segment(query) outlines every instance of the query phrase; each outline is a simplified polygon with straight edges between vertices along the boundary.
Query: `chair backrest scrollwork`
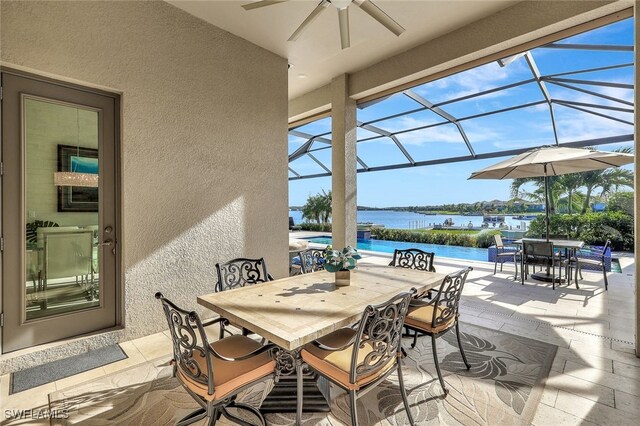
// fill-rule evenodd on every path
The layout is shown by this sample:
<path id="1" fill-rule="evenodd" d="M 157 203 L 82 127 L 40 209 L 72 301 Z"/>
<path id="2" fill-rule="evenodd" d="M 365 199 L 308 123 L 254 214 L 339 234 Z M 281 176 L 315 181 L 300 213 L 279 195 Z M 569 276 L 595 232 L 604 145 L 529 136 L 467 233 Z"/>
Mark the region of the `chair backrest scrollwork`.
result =
<path id="1" fill-rule="evenodd" d="M 408 249 L 395 249 L 393 258 L 389 266 L 408 268 L 430 272 L 436 272 L 435 268 L 433 264 L 435 255 L 433 252 L 428 252 L 415 248 L 410 248 Z"/>
<path id="2" fill-rule="evenodd" d="M 214 395 L 214 385 L 211 353 L 209 343 L 201 321 L 196 312 L 183 310 L 158 292 L 155 297 L 161 301 L 171 335 L 174 356 L 175 368 L 188 378 L 207 387 L 210 395 Z"/>
<path id="3" fill-rule="evenodd" d="M 388 301 L 378 305 L 370 305 L 366 307 L 354 341 L 354 349 L 352 353 L 350 376 L 350 382 L 355 383 L 361 378 L 368 376 L 380 370 L 389 364 L 393 358 L 397 357 L 400 350 L 403 323 L 408 309 L 411 297 L 411 293 L 400 293 Z M 368 345 L 372 349 L 362 360 L 358 361 L 360 351 Z"/>
<path id="4" fill-rule="evenodd" d="M 474 268 L 468 267 L 446 276 L 441 285 L 433 301 L 433 306 L 432 327 L 435 328 L 450 321 L 458 316 L 459 304 L 465 282 L 469 273 Z"/>
<path id="5" fill-rule="evenodd" d="M 255 259 L 243 258 L 237 258 L 222 264 L 218 263 L 215 265 L 218 279 L 214 290 L 218 292 L 263 282 L 271 281 L 272 279 L 268 274 L 264 258 Z"/>
<path id="6" fill-rule="evenodd" d="M 299 253 L 301 264 L 301 269 L 302 273 L 309 273 L 321 270 L 324 270 L 324 251 L 316 249 L 307 249 Z"/>

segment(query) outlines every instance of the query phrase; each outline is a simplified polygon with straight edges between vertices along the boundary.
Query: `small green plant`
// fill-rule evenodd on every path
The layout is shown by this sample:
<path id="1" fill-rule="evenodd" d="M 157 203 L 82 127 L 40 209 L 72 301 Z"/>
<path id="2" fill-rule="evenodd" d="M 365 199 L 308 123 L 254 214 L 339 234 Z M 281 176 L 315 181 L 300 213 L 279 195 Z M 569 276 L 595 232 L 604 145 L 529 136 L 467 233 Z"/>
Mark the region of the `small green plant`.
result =
<path id="1" fill-rule="evenodd" d="M 362 259 L 358 252 L 358 251 L 350 246 L 345 247 L 342 251 L 332 249 L 332 246 L 328 245 L 325 251 L 325 269 L 329 272 L 335 272 L 343 270 L 351 270 L 355 268 L 357 264 L 357 260 Z"/>

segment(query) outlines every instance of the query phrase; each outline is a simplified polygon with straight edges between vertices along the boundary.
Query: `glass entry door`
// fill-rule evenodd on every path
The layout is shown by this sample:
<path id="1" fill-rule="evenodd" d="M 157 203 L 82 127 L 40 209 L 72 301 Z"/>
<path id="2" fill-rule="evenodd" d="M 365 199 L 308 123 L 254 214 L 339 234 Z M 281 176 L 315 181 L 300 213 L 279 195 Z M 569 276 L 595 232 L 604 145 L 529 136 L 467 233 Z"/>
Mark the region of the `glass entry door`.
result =
<path id="1" fill-rule="evenodd" d="M 4 267 L 2 276 L 4 324 L 2 339 L 2 353 L 106 328 L 116 325 L 116 288 L 117 244 L 115 172 L 116 168 L 115 119 L 116 98 L 110 96 L 3 72 L 2 130 L 2 148 L 4 171 L 2 192 L 4 251 Z"/>

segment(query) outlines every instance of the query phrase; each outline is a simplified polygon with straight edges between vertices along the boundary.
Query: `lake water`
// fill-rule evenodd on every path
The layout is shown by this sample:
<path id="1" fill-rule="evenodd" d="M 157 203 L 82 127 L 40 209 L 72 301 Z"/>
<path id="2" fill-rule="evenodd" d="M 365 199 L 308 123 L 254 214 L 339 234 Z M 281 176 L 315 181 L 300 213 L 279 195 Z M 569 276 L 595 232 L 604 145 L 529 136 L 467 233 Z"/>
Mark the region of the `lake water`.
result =
<path id="1" fill-rule="evenodd" d="M 468 226 L 469 222 L 475 227 L 481 226 L 483 222 L 483 216 L 443 215 L 426 215 L 412 212 L 392 211 L 357 211 L 357 223 L 367 223 L 367 222 L 384 225 L 386 228 L 403 229 L 410 229 L 430 227 L 434 224 L 442 225 L 445 220 L 449 219 L 453 220 L 455 226 Z M 510 226 L 514 229 L 523 229 L 523 226 L 528 227 L 529 221 L 514 219 L 509 215 L 505 217 L 505 224 Z M 302 213 L 299 211 L 290 211 L 289 214 L 293 219 L 295 224 L 302 223 Z"/>

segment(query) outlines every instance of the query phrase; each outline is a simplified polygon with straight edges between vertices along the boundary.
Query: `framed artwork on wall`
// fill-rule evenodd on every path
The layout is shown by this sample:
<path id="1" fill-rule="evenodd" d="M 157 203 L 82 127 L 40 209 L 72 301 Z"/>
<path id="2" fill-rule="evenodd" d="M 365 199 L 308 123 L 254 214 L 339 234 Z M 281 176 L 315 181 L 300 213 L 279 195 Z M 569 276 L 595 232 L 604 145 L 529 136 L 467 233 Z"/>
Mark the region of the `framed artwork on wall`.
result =
<path id="1" fill-rule="evenodd" d="M 74 172 L 81 173 L 98 174 L 98 150 L 96 149 L 65 145 L 58 145 L 58 171 L 63 172 Z M 58 212 L 98 212 L 98 198 L 99 196 L 98 187 L 64 186 L 58 186 Z"/>

